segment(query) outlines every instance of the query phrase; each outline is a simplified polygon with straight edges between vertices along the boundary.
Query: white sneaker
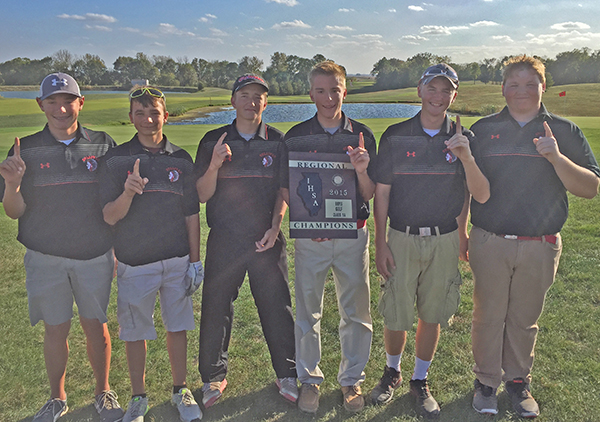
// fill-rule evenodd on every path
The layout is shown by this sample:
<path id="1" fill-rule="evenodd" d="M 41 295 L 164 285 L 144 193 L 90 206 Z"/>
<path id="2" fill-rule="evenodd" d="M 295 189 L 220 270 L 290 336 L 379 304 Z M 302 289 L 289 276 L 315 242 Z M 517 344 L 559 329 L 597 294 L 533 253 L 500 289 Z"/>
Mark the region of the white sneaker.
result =
<path id="1" fill-rule="evenodd" d="M 171 403 L 176 406 L 180 416 L 180 420 L 183 422 L 187 422 L 198 421 L 202 418 L 202 413 L 190 390 L 187 388 L 181 388 L 178 393 L 172 395 Z"/>
<path id="2" fill-rule="evenodd" d="M 284 398 L 293 403 L 297 403 L 296 402 L 298 398 L 298 393 L 297 378 L 293 377 L 288 377 L 284 378 L 279 378 L 276 380 L 276 384 L 279 388 L 279 392 Z"/>
<path id="3" fill-rule="evenodd" d="M 145 414 L 147 413 L 149 409 L 147 397 L 141 397 L 137 396 L 129 401 L 127 410 L 121 422 L 143 422 Z"/>
<path id="4" fill-rule="evenodd" d="M 55 422 L 68 411 L 66 400 L 62 400 L 55 398 L 50 398 L 42 407 L 34 417 L 32 422 Z"/>

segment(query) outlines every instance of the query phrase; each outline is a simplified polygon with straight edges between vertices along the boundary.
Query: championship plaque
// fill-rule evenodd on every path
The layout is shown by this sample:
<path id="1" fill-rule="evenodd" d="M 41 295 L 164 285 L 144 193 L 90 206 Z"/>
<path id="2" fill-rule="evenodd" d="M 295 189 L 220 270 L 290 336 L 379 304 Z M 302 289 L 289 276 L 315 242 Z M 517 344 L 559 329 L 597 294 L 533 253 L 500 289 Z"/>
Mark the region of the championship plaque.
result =
<path id="1" fill-rule="evenodd" d="M 291 238 L 357 238 L 356 193 L 356 174 L 347 154 L 339 153 L 323 153 L 289 152 L 289 180 L 290 210 L 289 214 Z"/>

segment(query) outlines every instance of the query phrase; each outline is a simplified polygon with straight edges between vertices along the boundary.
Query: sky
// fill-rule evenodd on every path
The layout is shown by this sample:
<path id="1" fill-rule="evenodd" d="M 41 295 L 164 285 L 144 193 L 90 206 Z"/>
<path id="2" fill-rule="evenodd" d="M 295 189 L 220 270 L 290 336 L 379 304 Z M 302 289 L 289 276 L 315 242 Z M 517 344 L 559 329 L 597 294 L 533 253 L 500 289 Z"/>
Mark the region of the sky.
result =
<path id="1" fill-rule="evenodd" d="M 274 52 L 281 52 L 307 58 L 320 54 L 346 67 L 348 73 L 370 73 L 375 63 L 384 57 L 405 60 L 417 54 L 426 52 L 450 57 L 454 63 L 464 63 L 525 53 L 554 58 L 557 53 L 587 47 L 594 51 L 600 49 L 600 2 L 596 0 L 430 0 L 426 2 L 395 0 L 231 0 L 155 1 L 132 2 L 120 0 L 88 1 L 25 0 L 3 2 L 0 18 L 0 63 L 20 56 L 38 60 L 65 48 L 78 57 L 88 53 L 100 56 L 110 69 L 118 56 L 133 56 L 137 53 L 169 56 L 176 60 L 194 59 L 239 61 L 243 56 L 258 56 L 267 67 Z"/>

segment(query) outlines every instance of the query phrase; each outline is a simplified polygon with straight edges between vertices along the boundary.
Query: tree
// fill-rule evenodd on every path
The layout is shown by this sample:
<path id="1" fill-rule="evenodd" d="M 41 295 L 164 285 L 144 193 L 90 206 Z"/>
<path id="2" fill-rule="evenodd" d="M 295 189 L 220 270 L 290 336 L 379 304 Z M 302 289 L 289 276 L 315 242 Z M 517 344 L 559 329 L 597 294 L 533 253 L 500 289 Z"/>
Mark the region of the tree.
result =
<path id="1" fill-rule="evenodd" d="M 181 64 L 181 63 L 177 66 L 177 71 L 176 75 L 179 82 L 182 86 L 198 86 L 198 76 L 196 71 L 192 64 L 188 63 Z"/>
<path id="2" fill-rule="evenodd" d="M 105 63 L 99 56 L 87 53 L 82 57 L 74 62 L 72 68 L 74 77 L 80 84 L 89 85 L 99 85 L 104 82 L 107 69 Z"/>
<path id="3" fill-rule="evenodd" d="M 73 65 L 76 59 L 69 51 L 65 49 L 61 49 L 54 53 L 52 57 L 52 65 L 54 72 L 58 72 L 71 73 Z"/>
<path id="4" fill-rule="evenodd" d="M 245 55 L 238 63 L 238 73 L 243 74 L 250 73 L 259 75 L 262 73 L 262 69 L 264 64 L 263 60 L 260 59 L 254 56 L 250 57 Z"/>

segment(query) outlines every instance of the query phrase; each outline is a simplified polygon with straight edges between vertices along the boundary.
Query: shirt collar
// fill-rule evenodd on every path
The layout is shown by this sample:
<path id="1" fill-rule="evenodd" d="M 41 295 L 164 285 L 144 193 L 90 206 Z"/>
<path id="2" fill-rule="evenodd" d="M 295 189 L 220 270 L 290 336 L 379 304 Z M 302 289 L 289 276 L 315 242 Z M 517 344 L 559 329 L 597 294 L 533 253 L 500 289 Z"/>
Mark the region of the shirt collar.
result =
<path id="1" fill-rule="evenodd" d="M 328 133 L 321 125 L 318 120 L 318 116 L 316 112 L 315 115 L 310 119 L 311 123 L 310 127 L 311 131 L 311 134 Z M 349 133 L 354 133 L 354 130 L 352 122 L 345 114 L 346 113 L 342 112 L 342 124 L 339 130 Z"/>
<path id="2" fill-rule="evenodd" d="M 78 123 L 78 126 L 76 131 L 73 135 L 74 140 L 70 145 L 77 143 L 80 138 L 82 138 L 88 141 L 91 141 L 89 135 L 85 129 Z M 44 135 L 48 139 L 58 143 L 61 143 L 54 136 L 51 132 L 47 123 L 43 129 Z"/>
<path id="3" fill-rule="evenodd" d="M 148 151 L 148 149 L 142 145 L 138 138 L 138 134 L 136 133 L 130 142 L 130 151 L 132 155 L 144 153 Z M 174 145 L 168 140 L 167 136 L 163 134 L 164 145 L 161 149 L 161 153 L 164 153 L 170 155 L 177 151 L 179 148 Z"/>
<path id="4" fill-rule="evenodd" d="M 268 132 L 266 124 L 261 120 L 261 121 L 257 130 L 253 137 L 250 141 L 254 139 L 259 138 L 263 140 L 268 140 Z M 228 140 L 243 139 L 239 133 L 236 126 L 236 120 L 235 118 L 230 126 L 232 130 L 228 130 L 226 138 Z"/>
<path id="5" fill-rule="evenodd" d="M 421 114 L 421 110 L 413 117 L 412 121 L 411 134 L 420 134 L 427 135 L 422 126 L 420 118 Z M 444 120 L 440 129 L 439 134 L 452 134 L 452 128 L 453 122 L 446 113 Z"/>

